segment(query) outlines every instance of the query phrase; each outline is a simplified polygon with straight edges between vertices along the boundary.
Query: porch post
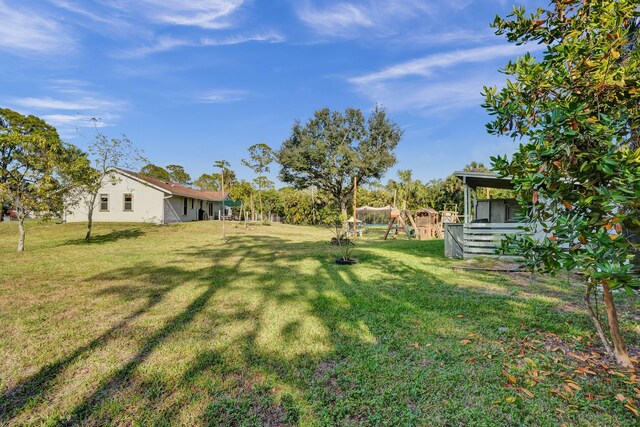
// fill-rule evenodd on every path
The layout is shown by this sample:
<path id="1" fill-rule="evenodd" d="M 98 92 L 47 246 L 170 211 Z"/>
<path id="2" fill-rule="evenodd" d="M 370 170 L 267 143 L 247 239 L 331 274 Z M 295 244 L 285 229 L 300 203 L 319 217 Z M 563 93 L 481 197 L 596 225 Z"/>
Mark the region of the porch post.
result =
<path id="1" fill-rule="evenodd" d="M 463 177 L 464 202 L 464 222 L 466 223 L 470 222 L 469 215 L 469 207 L 470 203 L 469 198 L 469 187 L 466 182 L 466 177 Z"/>

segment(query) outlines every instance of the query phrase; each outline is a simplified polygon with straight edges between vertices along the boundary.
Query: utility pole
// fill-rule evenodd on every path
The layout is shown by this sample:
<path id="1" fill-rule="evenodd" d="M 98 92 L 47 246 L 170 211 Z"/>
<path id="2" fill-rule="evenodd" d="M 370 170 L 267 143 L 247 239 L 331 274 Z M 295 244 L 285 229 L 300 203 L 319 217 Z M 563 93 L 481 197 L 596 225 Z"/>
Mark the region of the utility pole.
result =
<path id="1" fill-rule="evenodd" d="M 226 233 L 225 220 L 226 214 L 225 207 L 224 178 L 224 169 L 225 168 L 221 169 L 221 173 L 222 195 L 222 223 L 223 239 L 226 243 Z"/>
<path id="2" fill-rule="evenodd" d="M 224 188 L 225 190 L 224 181 L 224 172 L 225 168 L 230 167 L 229 162 L 223 160 L 219 160 L 214 163 L 214 167 L 219 167 L 221 170 L 221 177 L 222 211 L 222 226 L 223 240 L 226 244 L 226 235 L 225 218 L 226 214 L 225 209 L 225 195 Z"/>

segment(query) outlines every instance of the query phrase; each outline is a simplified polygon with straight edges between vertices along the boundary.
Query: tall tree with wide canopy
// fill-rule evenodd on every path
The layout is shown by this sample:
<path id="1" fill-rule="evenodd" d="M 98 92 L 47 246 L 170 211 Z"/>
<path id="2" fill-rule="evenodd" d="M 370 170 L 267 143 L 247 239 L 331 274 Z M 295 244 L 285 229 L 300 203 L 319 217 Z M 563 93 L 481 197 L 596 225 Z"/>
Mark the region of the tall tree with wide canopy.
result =
<path id="1" fill-rule="evenodd" d="M 168 171 L 169 175 L 169 180 L 176 183 L 186 186 L 192 186 L 192 181 L 191 176 L 187 173 L 183 166 L 179 165 L 172 164 L 166 166 L 166 170 Z"/>
<path id="2" fill-rule="evenodd" d="M 293 125 L 291 137 L 284 141 L 276 156 L 281 166 L 280 179 L 298 188 L 306 188 L 313 185 L 325 191 L 332 196 L 335 202 L 345 217 L 353 189 L 354 176 L 360 186 L 380 178 L 396 161 L 394 151 L 404 132 L 388 118 L 385 110 L 376 106 L 367 119 L 359 109 L 349 108 L 343 113 L 325 108 L 315 112 L 314 116 L 303 125 L 298 121 Z"/>
<path id="3" fill-rule="evenodd" d="M 16 209 L 19 226 L 18 252 L 24 251 L 25 243 L 25 219 L 32 213 L 45 216 L 61 213 L 65 198 L 81 177 L 89 171 L 89 163 L 86 157 L 77 147 L 64 143 L 60 138 L 55 128 L 39 118 L 31 115 L 25 116 L 8 109 L 0 109 L 0 199 L 10 199 Z"/>
<path id="4" fill-rule="evenodd" d="M 202 174 L 194 181 L 193 186 L 198 189 L 208 191 L 223 191 L 221 180 L 221 173 L 214 173 L 208 174 Z M 224 191 L 230 191 L 232 186 L 238 183 L 238 181 L 235 172 L 229 168 L 224 167 L 224 174 L 225 179 L 224 186 Z"/>
<path id="5" fill-rule="evenodd" d="M 141 167 L 140 174 L 150 177 L 160 179 L 166 181 L 170 181 L 170 175 L 168 171 L 160 166 L 150 163 L 149 163 Z"/>
<path id="6" fill-rule="evenodd" d="M 586 308 L 607 351 L 623 366 L 632 366 L 620 330 L 612 290 L 637 285 L 639 281 L 631 261 L 634 245 L 624 230 L 638 227 L 640 215 L 640 153 L 636 143 L 640 122 L 640 54 L 636 48 L 638 7 L 640 2 L 627 0 L 605 1 L 564 0 L 552 3 L 548 10 L 539 9 L 528 16 L 523 8 L 518 8 L 506 19 L 497 18 L 494 24 L 498 34 L 505 34 L 509 41 L 521 44 L 531 42 L 544 44 L 546 49 L 539 59 L 526 55 L 507 65 L 503 72 L 512 77 L 503 89 L 485 88 L 485 108 L 496 118 L 487 125 L 489 133 L 507 135 L 522 142 L 511 160 L 506 157 L 493 158 L 494 168 L 503 175 L 511 175 L 529 229 L 542 228 L 547 236 L 542 242 L 525 235 L 508 243 L 516 245 L 530 267 L 553 272 L 562 269 L 581 272 L 587 285 L 585 298 Z M 591 302 L 600 288 L 603 296 L 609 330 L 608 336 Z"/>
<path id="7" fill-rule="evenodd" d="M 242 164 L 253 170 L 256 174 L 261 175 L 270 171 L 270 165 L 275 159 L 275 154 L 272 148 L 269 145 L 262 143 L 252 145 L 248 148 L 249 158 L 242 160 Z"/>
<path id="8" fill-rule="evenodd" d="M 218 174 L 201 174 L 193 183 L 194 187 L 200 190 L 207 191 L 218 191 L 220 188 L 220 180 Z"/>

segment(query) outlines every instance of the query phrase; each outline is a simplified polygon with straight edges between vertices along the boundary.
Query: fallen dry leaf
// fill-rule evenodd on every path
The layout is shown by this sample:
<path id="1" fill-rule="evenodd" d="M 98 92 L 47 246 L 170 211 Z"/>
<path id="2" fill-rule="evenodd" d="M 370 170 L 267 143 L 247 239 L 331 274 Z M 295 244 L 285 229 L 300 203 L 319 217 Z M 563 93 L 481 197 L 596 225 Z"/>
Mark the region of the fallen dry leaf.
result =
<path id="1" fill-rule="evenodd" d="M 502 374 L 508 379 L 508 381 L 514 384 L 518 383 L 517 382 L 517 380 L 515 377 L 504 370 L 502 370 Z"/>
<path id="2" fill-rule="evenodd" d="M 637 408 L 634 406 L 628 403 L 627 402 L 624 406 L 628 409 L 637 417 L 640 415 Z"/>
<path id="3" fill-rule="evenodd" d="M 625 401 L 626 399 L 627 398 L 623 395 L 619 393 L 617 394 L 616 394 L 615 398 L 620 401 Z"/>
<path id="4" fill-rule="evenodd" d="M 465 345 L 469 344 L 470 342 L 471 344 L 471 341 L 467 339 L 464 339 L 460 341 L 460 344 Z"/>
<path id="5" fill-rule="evenodd" d="M 521 387 L 521 391 L 531 398 L 533 398 L 535 397 L 533 393 L 527 389 L 523 387 L 522 389 Z"/>
<path id="6" fill-rule="evenodd" d="M 575 383 L 570 381 L 567 381 L 567 385 L 572 388 L 578 391 L 582 390 L 581 389 L 581 387 Z"/>
<path id="7" fill-rule="evenodd" d="M 570 397 L 573 397 L 574 393 L 571 387 L 567 386 L 568 385 L 563 385 L 564 390 L 567 392 Z"/>

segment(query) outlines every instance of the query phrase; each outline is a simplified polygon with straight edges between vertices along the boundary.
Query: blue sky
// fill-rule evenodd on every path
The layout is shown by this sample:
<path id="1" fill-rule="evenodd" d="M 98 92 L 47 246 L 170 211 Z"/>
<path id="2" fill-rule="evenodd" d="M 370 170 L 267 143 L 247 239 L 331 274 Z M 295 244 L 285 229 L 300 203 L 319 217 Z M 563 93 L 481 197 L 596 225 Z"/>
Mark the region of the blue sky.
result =
<path id="1" fill-rule="evenodd" d="M 241 178 L 253 178 L 250 171 L 239 164 L 250 144 L 267 143 L 276 149 L 288 135 L 295 119 L 306 120 L 320 107 L 341 110 L 349 106 L 369 110 L 377 103 L 387 108 L 391 118 L 406 131 L 397 151 L 398 163 L 386 176 L 393 177 L 396 169 L 412 169 L 417 179 L 443 178 L 473 160 L 488 163 L 490 154 L 510 153 L 516 147 L 514 142 L 487 135 L 484 126 L 489 117 L 480 106 L 482 85 L 502 85 L 505 77 L 496 70 L 533 47 L 517 47 L 494 35 L 489 25 L 497 14 L 507 15 L 514 2 L 497 0 L 375 0 L 347 1 L 291 0 L 0 0 L 0 105 L 43 118 L 57 127 L 65 139 L 85 149 L 95 132 L 90 118 L 101 117 L 100 130 L 108 136 L 127 135 L 157 165 L 182 164 L 193 177 L 212 170 L 213 161 L 226 158 Z M 519 2 L 529 9 L 547 3 L 529 0 Z"/>

